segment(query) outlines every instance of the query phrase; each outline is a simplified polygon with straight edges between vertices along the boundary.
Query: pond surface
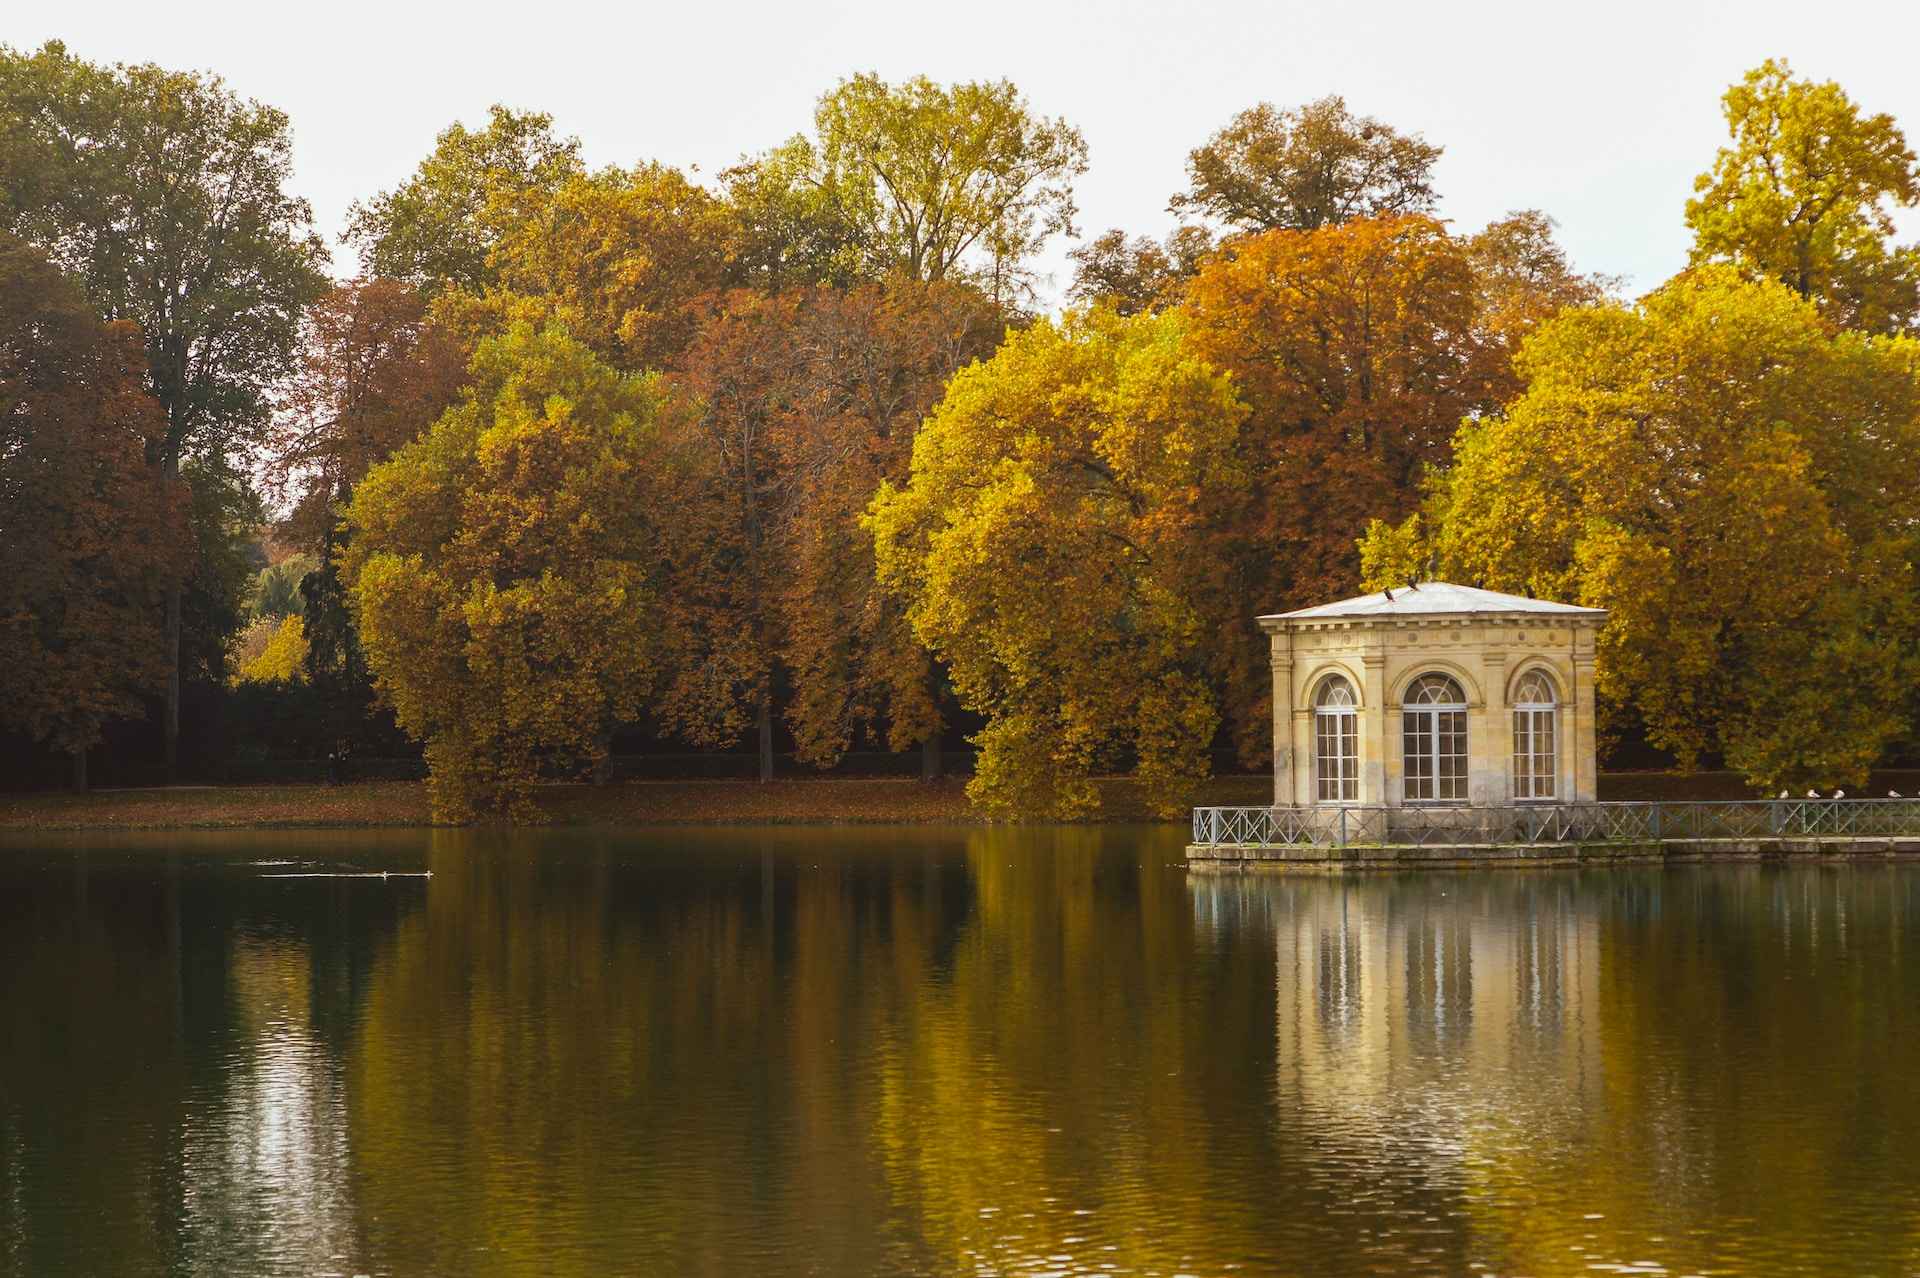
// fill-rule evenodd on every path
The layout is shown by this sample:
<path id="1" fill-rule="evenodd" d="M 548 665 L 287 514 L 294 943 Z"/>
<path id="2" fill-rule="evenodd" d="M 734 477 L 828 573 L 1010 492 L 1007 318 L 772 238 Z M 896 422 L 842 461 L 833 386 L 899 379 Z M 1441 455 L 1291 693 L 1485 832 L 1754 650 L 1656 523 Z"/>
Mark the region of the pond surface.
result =
<path id="1" fill-rule="evenodd" d="M 0 842 L 0 1274 L 1554 1274 L 1584 1272 L 1897 1275 L 1920 1271 L 1920 869 L 1882 865 L 1438 873 L 1360 879 L 1188 876 L 1177 830 L 863 830 L 167 835 Z"/>

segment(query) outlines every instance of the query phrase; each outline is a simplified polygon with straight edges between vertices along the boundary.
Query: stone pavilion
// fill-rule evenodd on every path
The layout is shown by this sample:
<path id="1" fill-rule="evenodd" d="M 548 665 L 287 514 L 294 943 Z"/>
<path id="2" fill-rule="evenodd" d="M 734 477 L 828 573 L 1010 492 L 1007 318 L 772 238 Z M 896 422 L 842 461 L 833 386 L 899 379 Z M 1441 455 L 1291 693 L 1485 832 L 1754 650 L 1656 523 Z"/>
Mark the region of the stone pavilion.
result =
<path id="1" fill-rule="evenodd" d="M 1271 642 L 1276 807 L 1472 807 L 1589 802 L 1596 798 L 1594 644 L 1606 611 L 1436 581 L 1425 582 L 1259 619 Z"/>

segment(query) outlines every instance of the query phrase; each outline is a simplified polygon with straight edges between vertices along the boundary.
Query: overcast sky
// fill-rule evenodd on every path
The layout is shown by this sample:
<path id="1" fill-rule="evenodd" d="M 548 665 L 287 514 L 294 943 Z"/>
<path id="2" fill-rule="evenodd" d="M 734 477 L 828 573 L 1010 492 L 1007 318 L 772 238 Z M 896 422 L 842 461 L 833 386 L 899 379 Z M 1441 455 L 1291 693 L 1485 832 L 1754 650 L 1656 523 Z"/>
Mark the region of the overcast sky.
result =
<path id="1" fill-rule="evenodd" d="M 1920 2 L 1893 0 L 1827 5 L 1756 0 L 1655 0 L 1573 5 L 1537 0 L 1490 3 L 1139 3 L 758 2 L 591 5 L 549 0 L 440 6 L 336 0 L 321 5 L 189 0 L 174 4 L 14 1 L 0 10 L 0 41 L 23 49 L 61 38 L 77 56 L 217 71 L 239 92 L 282 107 L 293 120 L 298 185 L 332 243 L 353 201 L 403 180 L 449 121 L 481 122 L 491 102 L 550 112 L 594 165 L 653 158 L 708 174 L 809 126 L 814 99 L 850 72 L 872 70 L 891 80 L 922 72 L 940 81 L 1010 77 L 1038 111 L 1073 121 L 1091 144 L 1091 169 L 1077 188 L 1082 234 L 1117 226 L 1157 235 L 1173 225 L 1165 201 L 1184 181 L 1184 156 L 1237 111 L 1263 99 L 1287 107 L 1338 92 L 1352 107 L 1446 148 L 1437 173 L 1444 217 L 1468 232 L 1511 209 L 1538 207 L 1555 217 L 1576 264 L 1649 289 L 1684 263 L 1683 201 L 1725 136 L 1717 99 L 1727 85 L 1768 56 L 1786 55 L 1800 75 L 1839 81 L 1867 111 L 1890 111 L 1920 143 Z M 1056 296 L 1068 280 L 1064 242 L 1045 255 Z M 1920 235 L 1920 217 L 1906 214 L 1902 232 Z"/>

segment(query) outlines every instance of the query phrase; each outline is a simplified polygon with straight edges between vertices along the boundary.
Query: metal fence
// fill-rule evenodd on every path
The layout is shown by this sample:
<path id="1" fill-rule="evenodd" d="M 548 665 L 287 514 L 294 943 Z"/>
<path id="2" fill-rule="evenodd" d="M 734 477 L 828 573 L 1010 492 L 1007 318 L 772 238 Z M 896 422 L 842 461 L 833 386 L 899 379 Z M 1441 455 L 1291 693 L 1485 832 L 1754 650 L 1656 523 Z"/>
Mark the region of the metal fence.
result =
<path id="1" fill-rule="evenodd" d="M 1920 798 L 1727 801 L 1615 802 L 1458 807 L 1337 806 L 1193 809 L 1193 844 L 1205 846 L 1437 846 L 1442 845 L 1646 842 L 1670 839 L 1920 836 Z"/>

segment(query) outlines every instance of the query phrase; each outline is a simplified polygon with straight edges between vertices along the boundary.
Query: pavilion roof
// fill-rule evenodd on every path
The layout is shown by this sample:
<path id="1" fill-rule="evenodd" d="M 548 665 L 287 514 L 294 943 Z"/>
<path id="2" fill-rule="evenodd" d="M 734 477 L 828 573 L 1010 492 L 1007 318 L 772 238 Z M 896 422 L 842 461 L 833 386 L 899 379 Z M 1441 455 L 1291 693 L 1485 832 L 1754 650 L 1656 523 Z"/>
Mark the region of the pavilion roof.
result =
<path id="1" fill-rule="evenodd" d="M 1487 615 L 1536 614 L 1564 617 L 1604 617 L 1607 611 L 1439 581 L 1423 582 L 1289 612 L 1259 617 L 1263 621 L 1328 619 L 1339 618 L 1383 618 L 1450 615 Z"/>

